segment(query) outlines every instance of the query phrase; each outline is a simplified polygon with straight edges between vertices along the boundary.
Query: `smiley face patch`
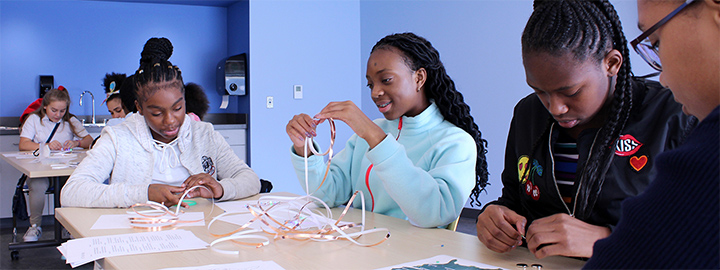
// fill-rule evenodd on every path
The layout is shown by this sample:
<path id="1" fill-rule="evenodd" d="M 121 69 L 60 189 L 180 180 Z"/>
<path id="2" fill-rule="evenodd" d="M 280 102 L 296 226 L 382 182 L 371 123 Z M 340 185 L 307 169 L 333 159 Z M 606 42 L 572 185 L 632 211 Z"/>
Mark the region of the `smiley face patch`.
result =
<path id="1" fill-rule="evenodd" d="M 530 160 L 528 156 L 524 155 L 519 157 L 517 165 L 518 171 L 518 175 L 519 181 L 523 188 L 526 194 L 530 196 L 535 200 L 539 200 L 540 192 L 539 187 L 534 184 L 534 175 L 542 176 L 543 172 L 543 168 L 536 159 L 532 161 L 532 167 L 530 167 Z"/>

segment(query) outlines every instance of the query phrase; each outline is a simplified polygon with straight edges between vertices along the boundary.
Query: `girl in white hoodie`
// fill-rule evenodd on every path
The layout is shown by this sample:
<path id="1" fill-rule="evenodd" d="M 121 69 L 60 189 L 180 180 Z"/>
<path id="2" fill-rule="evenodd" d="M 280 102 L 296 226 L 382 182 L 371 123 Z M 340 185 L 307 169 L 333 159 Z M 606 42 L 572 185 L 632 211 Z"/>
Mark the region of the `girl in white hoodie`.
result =
<path id="1" fill-rule="evenodd" d="M 172 46 L 166 38 L 152 38 L 146 44 L 142 54 L 141 65 L 134 77 L 137 93 L 136 106 L 139 112 L 130 116 L 121 124 L 103 129 L 100 138 L 68 180 L 61 193 L 62 206 L 85 207 L 126 207 L 151 200 L 168 206 L 178 204 L 180 195 L 192 186 L 203 185 L 210 190 L 196 189 L 190 193 L 190 197 L 201 197 L 228 200 L 241 198 L 257 194 L 260 189 L 259 177 L 241 160 L 236 156 L 222 136 L 208 123 L 190 120 L 186 115 L 184 87 L 180 69 L 166 60 L 172 52 Z M 110 184 L 102 184 L 108 178 Z"/>

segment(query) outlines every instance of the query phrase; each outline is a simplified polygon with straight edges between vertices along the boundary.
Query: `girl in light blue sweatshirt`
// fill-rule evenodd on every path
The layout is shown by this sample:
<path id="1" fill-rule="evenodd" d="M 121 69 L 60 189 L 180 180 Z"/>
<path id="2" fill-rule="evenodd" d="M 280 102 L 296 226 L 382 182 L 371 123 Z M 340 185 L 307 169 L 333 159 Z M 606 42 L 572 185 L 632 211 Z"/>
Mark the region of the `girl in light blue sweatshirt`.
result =
<path id="1" fill-rule="evenodd" d="M 412 33 L 387 35 L 375 45 L 368 60 L 366 76 L 373 101 L 385 118 L 372 121 L 351 101 L 331 102 L 314 117 L 304 114 L 295 115 L 285 128 L 293 144 L 292 162 L 302 186 L 332 207 L 345 204 L 357 189 L 366 195 L 365 207 L 374 212 L 409 220 L 411 224 L 421 227 L 436 227 L 448 225 L 458 217 L 468 197 L 473 194 L 471 203 L 479 204 L 477 197 L 487 184 L 486 142 L 470 114 L 470 109 L 446 72 L 437 51 L 427 40 Z M 327 167 L 322 157 L 308 153 L 308 187 L 305 187 L 304 144 L 306 137 L 314 137 L 316 125 L 329 118 L 342 121 L 349 125 L 355 133 L 349 140 L 344 149 L 332 158 L 327 179 L 321 184 Z M 353 207 L 360 208 L 361 200 L 354 200 Z"/>

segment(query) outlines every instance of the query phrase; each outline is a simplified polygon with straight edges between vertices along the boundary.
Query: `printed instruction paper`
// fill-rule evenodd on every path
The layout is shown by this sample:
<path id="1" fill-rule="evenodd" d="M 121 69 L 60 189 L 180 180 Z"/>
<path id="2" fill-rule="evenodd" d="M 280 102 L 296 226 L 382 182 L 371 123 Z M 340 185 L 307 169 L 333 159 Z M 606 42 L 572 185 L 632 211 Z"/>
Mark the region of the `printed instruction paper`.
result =
<path id="1" fill-rule="evenodd" d="M 128 212 L 128 214 L 107 215 L 103 215 L 98 218 L 91 228 L 91 230 L 106 229 L 127 229 L 132 228 L 129 218 L 134 217 L 143 217 L 137 214 Z M 179 222 L 174 225 L 178 227 L 187 226 L 205 226 L 204 213 L 202 212 L 184 212 L 179 215 Z M 165 215 L 157 218 L 161 219 L 169 219 L 173 217 L 169 215 Z M 190 221 L 197 221 L 195 222 L 188 222 Z"/>
<path id="2" fill-rule="evenodd" d="M 195 236 L 192 232 L 186 230 L 179 229 L 175 230 L 125 234 L 83 238 L 70 240 L 56 248 L 66 257 L 66 263 L 71 265 L 73 268 L 99 259 L 115 256 L 174 251 L 201 249 L 207 248 L 208 244 Z"/>

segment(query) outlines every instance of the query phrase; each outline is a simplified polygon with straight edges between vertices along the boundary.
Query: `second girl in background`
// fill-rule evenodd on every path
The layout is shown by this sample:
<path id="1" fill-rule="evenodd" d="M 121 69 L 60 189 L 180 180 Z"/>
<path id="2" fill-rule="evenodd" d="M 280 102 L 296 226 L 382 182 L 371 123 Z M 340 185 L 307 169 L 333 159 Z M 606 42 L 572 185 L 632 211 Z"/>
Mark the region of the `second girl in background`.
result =
<path id="1" fill-rule="evenodd" d="M 385 118 L 372 121 L 351 101 L 330 103 L 313 117 L 306 114 L 298 114 L 286 125 L 286 131 L 293 143 L 292 162 L 302 185 L 305 185 L 304 142 L 306 138 L 315 136 L 316 125 L 325 120 L 332 119 L 343 121 L 351 127 L 355 133 L 347 143 L 344 149 L 332 158 L 326 181 L 321 185 L 326 168 L 322 157 L 309 154 L 308 161 L 309 191 L 332 207 L 347 203 L 354 191 L 359 190 L 366 194 L 366 208 L 375 212 L 409 220 L 414 225 L 422 227 L 435 227 L 448 225 L 458 217 L 471 191 L 475 200 L 487 182 L 486 141 L 481 138 L 481 134 L 470 113 L 470 109 L 446 72 L 437 51 L 427 40 L 412 33 L 404 33 L 386 36 L 375 45 L 368 60 L 366 77 L 373 101 Z M 360 199 L 353 202 L 355 208 L 360 208 Z"/>

